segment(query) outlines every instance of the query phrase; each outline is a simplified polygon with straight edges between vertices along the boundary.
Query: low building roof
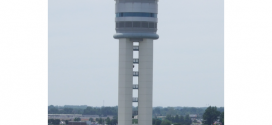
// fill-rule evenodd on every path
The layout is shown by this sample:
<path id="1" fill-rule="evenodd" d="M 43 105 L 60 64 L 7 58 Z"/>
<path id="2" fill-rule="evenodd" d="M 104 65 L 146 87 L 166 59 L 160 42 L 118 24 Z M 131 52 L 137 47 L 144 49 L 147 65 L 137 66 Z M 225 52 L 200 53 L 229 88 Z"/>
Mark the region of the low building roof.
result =
<path id="1" fill-rule="evenodd" d="M 190 114 L 189 117 L 197 117 L 197 115 L 195 114 Z"/>

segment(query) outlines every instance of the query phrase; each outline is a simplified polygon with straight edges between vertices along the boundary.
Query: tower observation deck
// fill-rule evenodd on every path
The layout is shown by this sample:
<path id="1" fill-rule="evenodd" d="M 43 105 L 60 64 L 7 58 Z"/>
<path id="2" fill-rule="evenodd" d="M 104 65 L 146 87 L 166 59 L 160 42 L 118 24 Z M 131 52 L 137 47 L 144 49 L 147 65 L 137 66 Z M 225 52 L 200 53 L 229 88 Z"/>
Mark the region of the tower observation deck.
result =
<path id="1" fill-rule="evenodd" d="M 118 125 L 132 125 L 132 118 L 136 115 L 138 115 L 138 125 L 152 125 L 152 110 L 153 78 L 153 40 L 158 39 L 159 37 L 156 32 L 157 32 L 158 18 L 158 0 L 115 0 L 115 12 L 116 32 L 113 37 L 119 40 L 119 60 L 118 93 Z M 137 103 L 138 107 L 136 111 L 133 111 L 132 103 Z M 134 90 L 138 91 L 138 97 L 132 94 Z"/>

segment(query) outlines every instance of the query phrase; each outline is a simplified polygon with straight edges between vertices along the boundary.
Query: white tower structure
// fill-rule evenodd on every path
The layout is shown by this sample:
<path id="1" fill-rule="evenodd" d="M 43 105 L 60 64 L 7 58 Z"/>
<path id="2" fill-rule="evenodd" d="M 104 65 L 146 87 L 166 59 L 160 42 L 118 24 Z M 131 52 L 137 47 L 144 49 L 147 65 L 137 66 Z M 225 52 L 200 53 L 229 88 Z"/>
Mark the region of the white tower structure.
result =
<path id="1" fill-rule="evenodd" d="M 115 39 L 119 39 L 119 67 L 118 90 L 118 125 L 132 125 L 132 119 L 136 114 L 138 117 L 138 125 L 152 125 L 152 114 L 153 72 L 153 40 L 157 39 L 160 37 L 156 34 L 157 30 L 157 26 L 158 18 L 157 20 L 158 8 L 158 0 L 115 0 L 116 4 L 115 3 L 116 8 L 115 10 L 116 16 L 115 20 L 116 24 L 116 33 L 114 36 Z M 133 111 L 132 103 L 138 103 L 138 109 Z M 138 91 L 138 96 L 133 95 L 133 91 Z"/>

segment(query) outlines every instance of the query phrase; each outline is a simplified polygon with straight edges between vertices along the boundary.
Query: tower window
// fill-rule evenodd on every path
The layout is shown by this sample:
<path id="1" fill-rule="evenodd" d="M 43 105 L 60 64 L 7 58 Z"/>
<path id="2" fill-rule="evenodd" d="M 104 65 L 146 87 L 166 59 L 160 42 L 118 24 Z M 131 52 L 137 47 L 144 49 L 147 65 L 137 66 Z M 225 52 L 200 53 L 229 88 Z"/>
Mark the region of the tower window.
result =
<path id="1" fill-rule="evenodd" d="M 125 27 L 132 27 L 132 22 L 125 22 Z"/>
<path id="2" fill-rule="evenodd" d="M 142 22 L 142 27 L 144 28 L 148 28 L 148 22 Z"/>
<path id="3" fill-rule="evenodd" d="M 149 28 L 155 28 L 155 27 L 153 22 L 149 22 Z"/>
<path id="4" fill-rule="evenodd" d="M 141 27 L 141 22 L 133 22 L 133 27 Z"/>
<path id="5" fill-rule="evenodd" d="M 149 13 L 135 12 L 122 12 L 120 13 L 116 13 L 116 17 L 153 17 L 157 18 L 157 14 L 155 13 Z"/>
<path id="6" fill-rule="evenodd" d="M 157 24 L 156 22 L 152 22 L 138 21 L 132 21 L 134 22 L 130 21 L 119 21 L 121 22 L 116 22 L 116 28 L 157 28 Z"/>
<path id="7" fill-rule="evenodd" d="M 124 22 L 119 22 L 119 28 L 121 28 L 125 27 Z"/>

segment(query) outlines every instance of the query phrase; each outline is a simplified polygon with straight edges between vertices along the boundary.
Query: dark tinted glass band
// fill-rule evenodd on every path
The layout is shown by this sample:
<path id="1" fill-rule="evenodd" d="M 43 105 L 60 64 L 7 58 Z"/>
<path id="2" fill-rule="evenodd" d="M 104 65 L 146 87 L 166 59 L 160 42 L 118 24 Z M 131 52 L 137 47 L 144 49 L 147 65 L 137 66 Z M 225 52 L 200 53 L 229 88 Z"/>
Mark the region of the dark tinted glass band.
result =
<path id="1" fill-rule="evenodd" d="M 151 22 L 133 21 L 134 22 L 128 21 L 123 21 L 125 22 L 121 21 L 123 22 L 116 22 L 116 28 L 133 28 L 131 27 L 138 28 L 157 28 L 157 23 L 155 22 Z"/>
<path id="2" fill-rule="evenodd" d="M 134 12 L 124 12 L 120 13 L 116 13 L 116 17 L 157 17 L 157 14 L 155 13 L 148 13 Z"/>

